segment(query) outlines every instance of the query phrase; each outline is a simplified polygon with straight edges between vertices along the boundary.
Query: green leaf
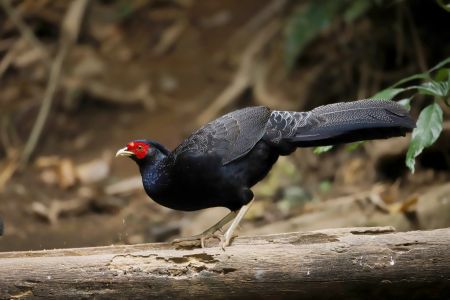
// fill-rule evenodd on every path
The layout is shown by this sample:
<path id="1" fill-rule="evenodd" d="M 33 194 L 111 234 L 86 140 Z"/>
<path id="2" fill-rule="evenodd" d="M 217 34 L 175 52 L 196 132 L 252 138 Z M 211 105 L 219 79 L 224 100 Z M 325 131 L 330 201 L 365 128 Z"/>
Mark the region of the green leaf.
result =
<path id="1" fill-rule="evenodd" d="M 411 108 L 411 107 L 410 103 L 413 97 L 408 98 L 402 99 L 397 101 L 397 103 L 403 106 L 409 111 Z"/>
<path id="2" fill-rule="evenodd" d="M 388 88 L 382 91 L 393 89 L 408 82 L 416 80 L 427 80 L 431 79 L 430 74 L 430 73 L 442 68 L 444 66 L 450 63 L 450 57 L 447 58 L 440 62 L 428 71 L 423 73 L 415 74 L 400 80 Z"/>
<path id="3" fill-rule="evenodd" d="M 443 100 L 446 105 L 446 106 L 450 107 L 450 91 L 447 91 L 447 95 L 443 97 Z M 450 69 L 444 68 L 446 69 L 440 69 L 442 70 L 440 71 L 445 70 L 447 74 L 447 86 L 450 87 Z M 439 75 L 438 73 L 437 77 Z M 445 73 L 444 71 L 443 73 Z M 443 76 L 442 78 L 444 78 Z"/>
<path id="4" fill-rule="evenodd" d="M 311 1 L 297 9 L 288 20 L 285 30 L 284 55 L 286 65 L 289 70 L 293 68 L 297 59 L 305 47 L 322 32 L 328 28 L 343 6 L 347 5 L 347 1 L 328 1 Z"/>
<path id="5" fill-rule="evenodd" d="M 429 79 L 430 77 L 428 72 L 424 72 L 426 73 L 421 73 L 410 76 L 400 80 L 401 81 L 396 82 L 395 84 L 391 86 L 391 88 L 396 87 L 405 83 L 408 82 L 415 80 L 422 79 Z"/>
<path id="6" fill-rule="evenodd" d="M 450 12 L 450 5 L 449 3 L 445 3 L 445 1 L 443 0 L 437 0 L 437 3 L 444 9 L 449 12 Z"/>
<path id="7" fill-rule="evenodd" d="M 370 98 L 384 100 L 391 100 L 397 95 L 405 90 L 404 88 L 388 88 L 379 92 Z"/>
<path id="8" fill-rule="evenodd" d="M 450 69 L 448 68 L 443 68 L 438 70 L 437 74 L 435 76 L 435 80 L 439 82 L 441 82 L 440 87 L 442 91 L 440 93 L 444 95 L 440 97 L 449 108 L 450 106 Z"/>
<path id="9" fill-rule="evenodd" d="M 441 68 L 446 65 L 450 63 L 450 57 L 447 58 L 440 62 L 428 71 L 430 72 L 430 73 L 435 71 L 436 70 Z"/>
<path id="10" fill-rule="evenodd" d="M 366 0 L 364 1 L 354 1 L 350 2 L 344 13 L 344 18 L 347 23 L 351 23 L 353 22 L 361 16 L 365 14 L 373 5 L 374 3 L 371 1 Z"/>
<path id="11" fill-rule="evenodd" d="M 406 164 L 413 174 L 414 173 L 415 167 L 415 158 L 422 152 L 424 148 L 431 146 L 437 139 L 442 131 L 443 115 L 442 110 L 437 102 L 433 103 L 423 109 L 420 114 L 417 123 L 417 127 L 413 130 L 412 137 L 406 157 Z"/>
<path id="12" fill-rule="evenodd" d="M 321 146 L 314 148 L 313 153 L 316 154 L 321 154 L 327 152 L 333 148 L 333 146 L 329 145 L 331 146 Z"/>
<path id="13" fill-rule="evenodd" d="M 349 152 L 355 151 L 357 149 L 366 142 L 364 141 L 359 141 L 357 142 L 351 143 L 346 146 L 345 149 Z"/>
<path id="14" fill-rule="evenodd" d="M 422 85 L 418 86 L 413 86 L 418 90 L 420 94 L 426 95 L 430 95 L 438 97 L 446 97 L 448 96 L 450 87 L 449 82 L 441 82 L 431 81 L 429 82 L 423 83 Z"/>
<path id="15" fill-rule="evenodd" d="M 444 81 L 449 79 L 450 77 L 450 69 L 448 68 L 443 68 L 439 69 L 434 77 L 434 80 L 437 81 Z"/>

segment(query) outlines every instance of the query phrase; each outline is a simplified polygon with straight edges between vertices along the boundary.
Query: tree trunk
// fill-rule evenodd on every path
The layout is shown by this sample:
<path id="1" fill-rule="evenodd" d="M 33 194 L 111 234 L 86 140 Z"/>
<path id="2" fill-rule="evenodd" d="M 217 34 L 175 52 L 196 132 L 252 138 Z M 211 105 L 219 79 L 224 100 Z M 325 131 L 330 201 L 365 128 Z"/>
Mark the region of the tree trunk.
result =
<path id="1" fill-rule="evenodd" d="M 295 298 L 334 299 L 373 298 L 442 299 L 450 297 L 450 228 L 428 231 L 396 232 L 390 227 L 354 228 L 315 231 L 306 233 L 291 233 L 263 236 L 237 238 L 224 252 L 214 240 L 214 245 L 204 249 L 174 249 L 172 245 L 165 243 L 41 251 L 0 253 L 0 299 L 23 298 L 53 298 L 140 299 L 167 298 L 196 299 L 265 298 L 276 299 Z"/>

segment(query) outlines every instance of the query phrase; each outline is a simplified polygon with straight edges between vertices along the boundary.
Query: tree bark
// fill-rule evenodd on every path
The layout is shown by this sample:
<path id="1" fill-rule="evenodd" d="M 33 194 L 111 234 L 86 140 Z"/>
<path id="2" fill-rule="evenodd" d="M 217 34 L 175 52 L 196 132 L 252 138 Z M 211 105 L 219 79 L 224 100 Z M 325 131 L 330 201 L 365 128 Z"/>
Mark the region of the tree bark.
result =
<path id="1" fill-rule="evenodd" d="M 369 228 L 353 228 L 315 231 L 306 233 L 290 233 L 264 236 L 236 238 L 231 246 L 223 251 L 216 242 L 204 249 L 175 249 L 171 244 L 165 243 L 40 251 L 0 253 L 0 299 L 23 298 L 52 298 L 141 299 L 166 298 L 189 299 L 231 299 L 235 298 L 260 299 L 312 298 L 316 299 L 347 298 L 371 298 L 444 299 L 450 297 L 450 228 L 427 231 L 394 232 L 390 226 Z"/>

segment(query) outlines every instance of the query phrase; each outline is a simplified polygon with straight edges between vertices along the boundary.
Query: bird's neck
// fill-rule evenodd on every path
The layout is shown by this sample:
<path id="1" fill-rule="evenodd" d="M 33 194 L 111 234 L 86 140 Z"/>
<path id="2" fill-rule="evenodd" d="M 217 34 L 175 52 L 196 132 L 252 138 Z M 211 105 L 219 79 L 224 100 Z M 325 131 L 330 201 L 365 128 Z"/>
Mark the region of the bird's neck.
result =
<path id="1" fill-rule="evenodd" d="M 171 174 L 171 169 L 168 163 L 168 159 L 167 155 L 160 152 L 156 155 L 146 159 L 143 163 L 138 164 L 142 178 L 145 190 L 148 195 L 155 200 L 159 195 L 163 194 L 165 190 L 169 189 Z"/>

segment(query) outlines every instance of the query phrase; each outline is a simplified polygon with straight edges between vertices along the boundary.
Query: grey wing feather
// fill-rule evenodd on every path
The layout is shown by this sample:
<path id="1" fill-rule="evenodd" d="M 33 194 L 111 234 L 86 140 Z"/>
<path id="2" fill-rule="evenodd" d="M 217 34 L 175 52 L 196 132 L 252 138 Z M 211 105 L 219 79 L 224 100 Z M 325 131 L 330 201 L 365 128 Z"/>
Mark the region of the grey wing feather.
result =
<path id="1" fill-rule="evenodd" d="M 281 141 L 295 143 L 296 146 L 306 146 L 319 145 L 337 142 L 348 142 L 376 138 L 381 138 L 400 135 L 404 132 L 409 131 L 416 125 L 404 108 L 395 102 L 369 99 L 350 102 L 344 102 L 321 106 L 307 112 L 273 111 L 267 127 L 267 134 L 265 138 L 270 141 L 277 144 Z"/>
<path id="2" fill-rule="evenodd" d="M 270 118 L 268 122 L 266 133 L 266 138 L 270 141 L 274 143 L 279 143 L 283 139 L 290 137 L 295 136 L 297 128 L 302 128 L 309 125 L 307 123 L 316 123 L 312 117 L 310 112 L 304 112 L 282 111 L 273 111 Z"/>
<path id="3" fill-rule="evenodd" d="M 298 140 L 313 140 L 319 135 L 321 139 L 356 130 L 383 128 L 400 128 L 411 129 L 415 127 L 415 123 L 411 118 L 407 110 L 396 102 L 370 99 L 368 100 L 362 100 L 351 102 L 345 102 L 322 106 L 316 108 L 311 111 L 311 121 L 307 121 L 310 126 L 303 128 L 299 128 L 293 139 Z"/>
<path id="4" fill-rule="evenodd" d="M 176 157 L 187 153 L 195 155 L 209 153 L 220 156 L 224 165 L 239 158 L 248 153 L 263 136 L 265 133 L 265 128 L 271 113 L 269 109 L 265 107 L 249 107 L 229 113 L 207 124 L 195 132 L 173 151 Z"/>

